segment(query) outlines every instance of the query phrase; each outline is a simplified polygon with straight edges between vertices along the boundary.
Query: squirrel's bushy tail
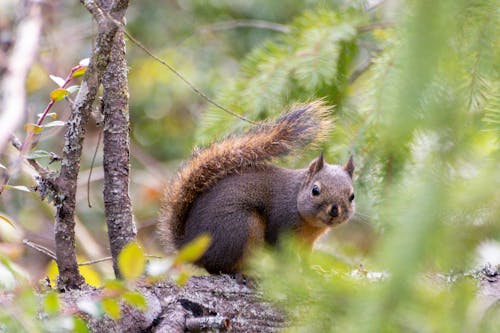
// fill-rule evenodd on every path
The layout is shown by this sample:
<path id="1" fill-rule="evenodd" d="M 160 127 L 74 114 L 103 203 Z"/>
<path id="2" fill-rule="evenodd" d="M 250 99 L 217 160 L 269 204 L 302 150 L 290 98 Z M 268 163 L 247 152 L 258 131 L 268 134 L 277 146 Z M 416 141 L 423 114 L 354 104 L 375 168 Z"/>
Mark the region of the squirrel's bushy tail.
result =
<path id="1" fill-rule="evenodd" d="M 229 175 L 258 166 L 275 157 L 287 155 L 293 150 L 304 146 L 310 143 L 318 143 L 325 139 L 331 126 L 330 108 L 321 101 L 315 101 L 309 103 L 296 105 L 276 120 L 260 124 L 242 135 L 231 135 L 195 153 L 191 159 L 181 168 L 176 179 L 167 186 L 160 215 L 160 229 L 161 237 L 167 247 L 172 245 L 179 246 L 183 238 L 186 216 L 191 205 L 200 194 L 211 187 L 219 180 Z"/>

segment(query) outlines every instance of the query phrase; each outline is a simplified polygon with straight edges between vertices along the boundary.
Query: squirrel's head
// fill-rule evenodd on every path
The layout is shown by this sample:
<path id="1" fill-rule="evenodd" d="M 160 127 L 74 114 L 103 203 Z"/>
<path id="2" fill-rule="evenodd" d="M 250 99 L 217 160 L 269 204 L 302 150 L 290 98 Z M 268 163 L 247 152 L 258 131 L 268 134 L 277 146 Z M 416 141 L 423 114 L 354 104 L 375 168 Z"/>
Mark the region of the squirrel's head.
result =
<path id="1" fill-rule="evenodd" d="M 321 227 L 337 225 L 347 221 L 351 218 L 355 211 L 354 192 L 352 178 L 355 167 L 353 161 L 352 156 L 344 166 L 326 164 L 322 153 L 318 158 L 314 159 L 310 164 L 306 172 L 307 174 L 303 183 L 297 199 L 297 203 L 298 211 L 302 218 L 308 222 L 311 226 Z"/>

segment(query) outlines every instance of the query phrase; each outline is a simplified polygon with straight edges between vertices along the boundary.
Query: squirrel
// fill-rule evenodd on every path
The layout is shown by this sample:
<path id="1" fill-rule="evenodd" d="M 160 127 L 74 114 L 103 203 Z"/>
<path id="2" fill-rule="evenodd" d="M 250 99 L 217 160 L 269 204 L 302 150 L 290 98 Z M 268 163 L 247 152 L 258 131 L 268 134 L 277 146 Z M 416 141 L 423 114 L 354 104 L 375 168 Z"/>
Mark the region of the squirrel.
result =
<path id="1" fill-rule="evenodd" d="M 296 105 L 273 122 L 263 122 L 242 135 L 230 135 L 224 139 L 194 153 L 191 159 L 180 170 L 177 177 L 166 189 L 161 208 L 159 228 L 160 237 L 167 247 L 172 244 L 177 250 L 203 233 L 211 235 L 211 242 L 207 250 L 195 263 L 213 274 L 227 273 L 232 274 L 241 272 L 249 255 L 256 247 L 265 244 L 275 245 L 282 231 L 290 231 L 296 234 L 299 240 L 311 249 L 316 240 L 333 226 L 348 221 L 355 211 L 355 207 L 352 177 L 355 167 L 351 156 L 345 165 L 331 165 L 325 162 L 322 153 L 304 169 L 287 169 L 271 165 L 269 161 L 273 158 L 286 155 L 299 148 L 322 141 L 326 138 L 331 126 L 330 108 L 321 101 L 314 101 L 306 104 Z"/>

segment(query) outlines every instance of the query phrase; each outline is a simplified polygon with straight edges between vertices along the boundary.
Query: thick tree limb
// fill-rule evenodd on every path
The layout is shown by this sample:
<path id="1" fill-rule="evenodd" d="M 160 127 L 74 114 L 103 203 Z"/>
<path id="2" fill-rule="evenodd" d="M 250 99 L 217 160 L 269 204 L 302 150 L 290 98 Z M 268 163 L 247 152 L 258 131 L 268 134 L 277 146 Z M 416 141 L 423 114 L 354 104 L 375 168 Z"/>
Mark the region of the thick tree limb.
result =
<path id="1" fill-rule="evenodd" d="M 88 0 L 81 0 L 94 17 L 98 24 L 98 35 L 91 59 L 73 106 L 67 125 L 60 173 L 56 181 L 58 192 L 54 199 L 56 208 L 55 237 L 57 263 L 59 270 L 58 286 L 60 290 L 78 288 L 84 284 L 84 279 L 79 273 L 75 250 L 75 218 L 74 220 L 77 178 L 80 167 L 80 161 L 83 141 L 87 124 L 96 95 L 109 62 L 115 36 L 119 28 L 115 23 L 107 19 L 94 1 Z M 111 7 L 111 12 L 124 8 L 128 5 L 128 1 L 114 1 Z"/>
<path id="2" fill-rule="evenodd" d="M 130 145 L 129 107 L 128 102 L 129 95 L 127 75 L 126 48 L 123 30 L 119 30 L 115 36 L 111 53 L 111 59 L 103 78 L 104 92 L 103 96 L 104 130 L 103 142 L 104 192 L 105 215 L 108 228 L 108 234 L 113 262 L 113 267 L 116 277 L 120 277 L 117 259 L 118 255 L 126 244 L 136 239 L 136 228 L 133 220 L 129 189 Z M 109 14 L 117 21 L 122 21 L 124 14 L 124 9 Z"/>

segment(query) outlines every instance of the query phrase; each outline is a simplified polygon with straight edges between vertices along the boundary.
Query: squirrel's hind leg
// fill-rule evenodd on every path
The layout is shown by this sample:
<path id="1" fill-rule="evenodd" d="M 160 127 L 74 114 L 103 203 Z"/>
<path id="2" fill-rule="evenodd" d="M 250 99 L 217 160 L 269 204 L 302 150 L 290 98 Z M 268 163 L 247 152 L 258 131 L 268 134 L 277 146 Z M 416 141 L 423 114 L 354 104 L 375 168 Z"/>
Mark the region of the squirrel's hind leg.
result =
<path id="1" fill-rule="evenodd" d="M 241 271 L 248 256 L 251 250 L 264 241 L 265 225 L 263 218 L 256 213 L 245 211 L 235 211 L 216 218 L 204 218 L 203 222 L 199 221 L 194 228 L 197 234 L 204 233 L 208 233 L 212 238 L 211 244 L 203 256 L 198 260 L 197 264 L 205 268 L 210 274 L 231 273 L 237 273 Z M 191 238 L 189 234 L 189 229 L 188 227 L 186 237 Z"/>

